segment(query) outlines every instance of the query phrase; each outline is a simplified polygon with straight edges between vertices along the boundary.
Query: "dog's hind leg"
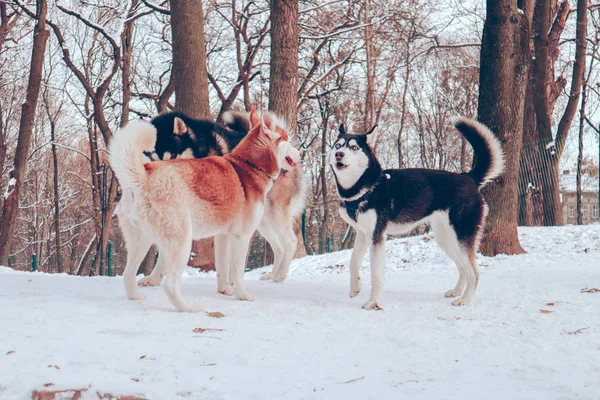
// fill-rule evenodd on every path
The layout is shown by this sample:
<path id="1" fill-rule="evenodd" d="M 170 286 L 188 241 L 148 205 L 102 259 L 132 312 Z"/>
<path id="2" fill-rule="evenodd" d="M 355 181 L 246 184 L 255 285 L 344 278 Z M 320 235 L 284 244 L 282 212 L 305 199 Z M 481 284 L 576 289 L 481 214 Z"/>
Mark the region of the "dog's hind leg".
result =
<path id="1" fill-rule="evenodd" d="M 288 276 L 289 272 L 289 268 L 295 253 L 298 240 L 293 228 L 293 220 L 290 220 L 289 226 L 283 225 L 283 229 L 277 232 L 280 237 L 280 245 L 282 249 L 282 253 L 280 257 L 280 262 L 276 264 L 277 268 L 274 267 L 274 270 L 271 279 L 275 282 L 283 282 Z"/>
<path id="2" fill-rule="evenodd" d="M 252 234 L 238 234 L 229 236 L 230 249 L 235 249 L 235 252 L 232 252 L 230 271 L 230 280 L 232 284 L 234 293 L 237 299 L 251 301 L 255 300 L 255 295 L 246 291 L 243 280 L 246 258 Z"/>
<path id="3" fill-rule="evenodd" d="M 273 268 L 272 271 L 261 276 L 260 280 L 274 280 L 276 276 L 279 276 L 280 267 L 283 259 L 284 251 L 282 240 L 280 236 L 281 232 L 278 232 L 275 225 L 271 219 L 271 215 L 267 215 L 266 211 L 258 228 L 259 233 L 265 238 L 273 250 L 274 258 Z M 284 278 L 279 280 L 286 279 Z"/>
<path id="4" fill-rule="evenodd" d="M 461 248 L 463 252 L 461 256 L 461 260 L 463 263 L 465 269 L 469 269 L 471 273 L 468 280 L 466 289 L 462 297 L 454 300 L 452 304 L 456 306 L 465 305 L 470 305 L 478 283 L 479 277 L 479 270 L 476 261 L 476 254 L 474 248 L 468 243 L 461 243 Z"/>
<path id="5" fill-rule="evenodd" d="M 219 235 L 214 237 L 215 251 L 215 262 L 217 277 L 217 284 L 218 292 L 225 295 L 232 295 L 232 290 L 229 279 L 231 259 L 231 249 L 229 246 L 227 235 Z"/>
<path id="6" fill-rule="evenodd" d="M 145 295 L 139 290 L 136 284 L 136 275 L 139 267 L 149 249 L 152 244 L 150 238 L 143 234 L 142 230 L 136 225 L 130 222 L 128 218 L 120 215 L 119 222 L 126 243 L 127 253 L 127 261 L 125 269 L 123 273 L 123 281 L 127 297 L 132 300 L 141 300 L 145 299 Z"/>
<path id="7" fill-rule="evenodd" d="M 360 273 L 360 267 L 365 254 L 368 247 L 367 238 L 364 233 L 357 231 L 356 236 L 355 242 L 351 257 L 350 264 L 350 291 L 349 296 L 352 298 L 356 296 L 360 293 L 361 288 Z"/>
<path id="8" fill-rule="evenodd" d="M 172 304 L 181 312 L 200 312 L 204 309 L 199 305 L 190 304 L 184 299 L 181 293 L 181 278 L 183 273 L 187 266 L 192 243 L 192 236 L 191 223 L 188 221 L 181 226 L 183 236 L 178 238 L 171 238 L 163 243 L 162 242 L 158 252 L 164 252 L 166 258 L 167 266 L 166 278 L 164 285 L 165 291 Z"/>
<path id="9" fill-rule="evenodd" d="M 445 297 L 461 297 L 468 280 L 469 271 L 465 266 L 464 259 L 456 233 L 454 229 L 449 223 L 448 213 L 444 212 L 439 212 L 432 216 L 430 220 L 436 241 L 439 246 L 456 265 L 459 272 L 459 278 L 455 287 L 445 292 Z"/>
<path id="10" fill-rule="evenodd" d="M 165 277 L 166 271 L 167 266 L 165 256 L 161 253 L 159 253 L 157 262 L 155 266 L 150 275 L 142 278 L 138 281 L 138 286 L 159 286 L 162 282 L 163 278 Z"/>

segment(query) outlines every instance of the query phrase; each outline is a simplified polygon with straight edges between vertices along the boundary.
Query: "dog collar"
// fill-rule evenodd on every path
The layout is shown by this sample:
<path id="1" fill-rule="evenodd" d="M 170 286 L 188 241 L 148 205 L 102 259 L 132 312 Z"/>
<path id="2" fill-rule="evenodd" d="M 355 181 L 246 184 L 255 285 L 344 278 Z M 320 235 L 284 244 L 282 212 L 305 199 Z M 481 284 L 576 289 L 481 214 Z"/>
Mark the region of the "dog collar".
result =
<path id="1" fill-rule="evenodd" d="M 373 191 L 369 190 L 358 198 L 353 200 L 347 201 L 343 201 L 347 213 L 349 217 L 355 221 L 357 221 L 357 215 L 360 204 L 365 201 L 369 198 L 372 192 Z"/>
<path id="2" fill-rule="evenodd" d="M 261 172 L 271 180 L 273 181 L 277 178 L 275 177 L 274 177 L 269 174 L 261 168 L 255 165 L 249 161 L 248 160 L 244 160 L 248 165 L 257 170 Z"/>

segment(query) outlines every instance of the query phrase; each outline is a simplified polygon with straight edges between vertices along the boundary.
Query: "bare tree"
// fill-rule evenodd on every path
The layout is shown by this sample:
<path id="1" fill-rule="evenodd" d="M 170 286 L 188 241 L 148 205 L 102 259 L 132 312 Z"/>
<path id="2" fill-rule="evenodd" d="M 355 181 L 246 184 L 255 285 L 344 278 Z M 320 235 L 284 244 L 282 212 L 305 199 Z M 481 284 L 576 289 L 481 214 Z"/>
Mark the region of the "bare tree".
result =
<path id="1" fill-rule="evenodd" d="M 517 201 L 518 195 L 517 188 L 519 168 L 519 157 L 522 141 L 525 88 L 528 74 L 529 58 L 529 22 L 532 16 L 532 5 L 523 0 L 522 9 L 517 8 L 516 2 L 512 0 L 487 0 L 486 17 L 481 48 L 480 85 L 478 113 L 479 120 L 495 132 L 503 145 L 505 157 L 505 173 L 484 189 L 484 195 L 490 208 L 481 249 L 485 255 L 506 254 L 517 254 L 525 252 L 520 244 L 517 231 Z"/>
<path id="2" fill-rule="evenodd" d="M 18 209 L 19 196 L 27 166 L 28 156 L 38 99 L 40 91 L 45 50 L 49 32 L 46 27 L 47 4 L 45 0 L 37 0 L 36 5 L 36 22 L 35 26 L 30 69 L 26 100 L 22 107 L 20 127 L 14 162 L 14 168 L 11 174 L 8 190 L 8 194 L 5 198 L 0 219 L 2 228 L 0 232 L 0 264 L 7 265 L 10 252 Z"/>

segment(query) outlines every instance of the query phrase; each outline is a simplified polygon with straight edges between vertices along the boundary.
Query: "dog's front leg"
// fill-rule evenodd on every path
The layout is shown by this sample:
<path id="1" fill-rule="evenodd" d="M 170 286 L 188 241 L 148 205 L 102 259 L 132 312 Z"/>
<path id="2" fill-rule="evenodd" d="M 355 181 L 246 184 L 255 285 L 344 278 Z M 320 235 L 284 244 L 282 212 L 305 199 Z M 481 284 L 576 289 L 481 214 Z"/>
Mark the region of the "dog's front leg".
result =
<path id="1" fill-rule="evenodd" d="M 369 300 L 363 305 L 363 309 L 374 310 L 381 310 L 383 309 L 380 303 L 381 295 L 383 290 L 385 274 L 385 240 L 383 239 L 371 245 L 370 249 L 371 271 L 371 292 Z"/>
<path id="2" fill-rule="evenodd" d="M 232 295 L 232 290 L 229 279 L 231 259 L 231 250 L 229 244 L 227 235 L 219 235 L 214 238 L 215 250 L 215 264 L 217 275 L 217 280 L 218 292 L 225 295 Z"/>
<path id="3" fill-rule="evenodd" d="M 367 242 L 367 238 L 365 234 L 359 231 L 357 231 L 355 242 L 350 262 L 350 291 L 349 296 L 352 298 L 356 296 L 360 293 L 361 288 L 360 273 L 360 267 L 368 246 Z"/>
<path id="4" fill-rule="evenodd" d="M 246 291 L 243 281 L 247 253 L 252 235 L 250 234 L 237 234 L 229 236 L 229 248 L 231 253 L 230 279 L 233 289 L 233 291 L 237 299 L 251 301 L 255 300 L 255 295 Z"/>

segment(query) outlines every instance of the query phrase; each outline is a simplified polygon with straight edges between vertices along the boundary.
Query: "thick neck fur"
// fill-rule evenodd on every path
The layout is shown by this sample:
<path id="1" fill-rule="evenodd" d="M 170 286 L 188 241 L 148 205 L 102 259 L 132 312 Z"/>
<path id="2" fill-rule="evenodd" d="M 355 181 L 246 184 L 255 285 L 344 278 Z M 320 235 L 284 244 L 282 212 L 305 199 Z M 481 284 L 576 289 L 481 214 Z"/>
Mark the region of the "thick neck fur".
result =
<path id="1" fill-rule="evenodd" d="M 277 159 L 276 150 L 267 135 L 258 128 L 252 130 L 231 153 L 231 156 L 236 159 L 245 161 L 251 167 L 255 168 L 260 172 L 272 178 L 276 178 L 281 170 Z"/>
<path id="2" fill-rule="evenodd" d="M 377 182 L 382 173 L 382 169 L 377 159 L 373 158 L 370 162 L 369 166 L 352 187 L 345 189 L 337 182 L 337 178 L 336 176 L 337 189 L 339 194 L 342 199 L 351 199 L 364 193 L 364 191 L 371 189 Z"/>

